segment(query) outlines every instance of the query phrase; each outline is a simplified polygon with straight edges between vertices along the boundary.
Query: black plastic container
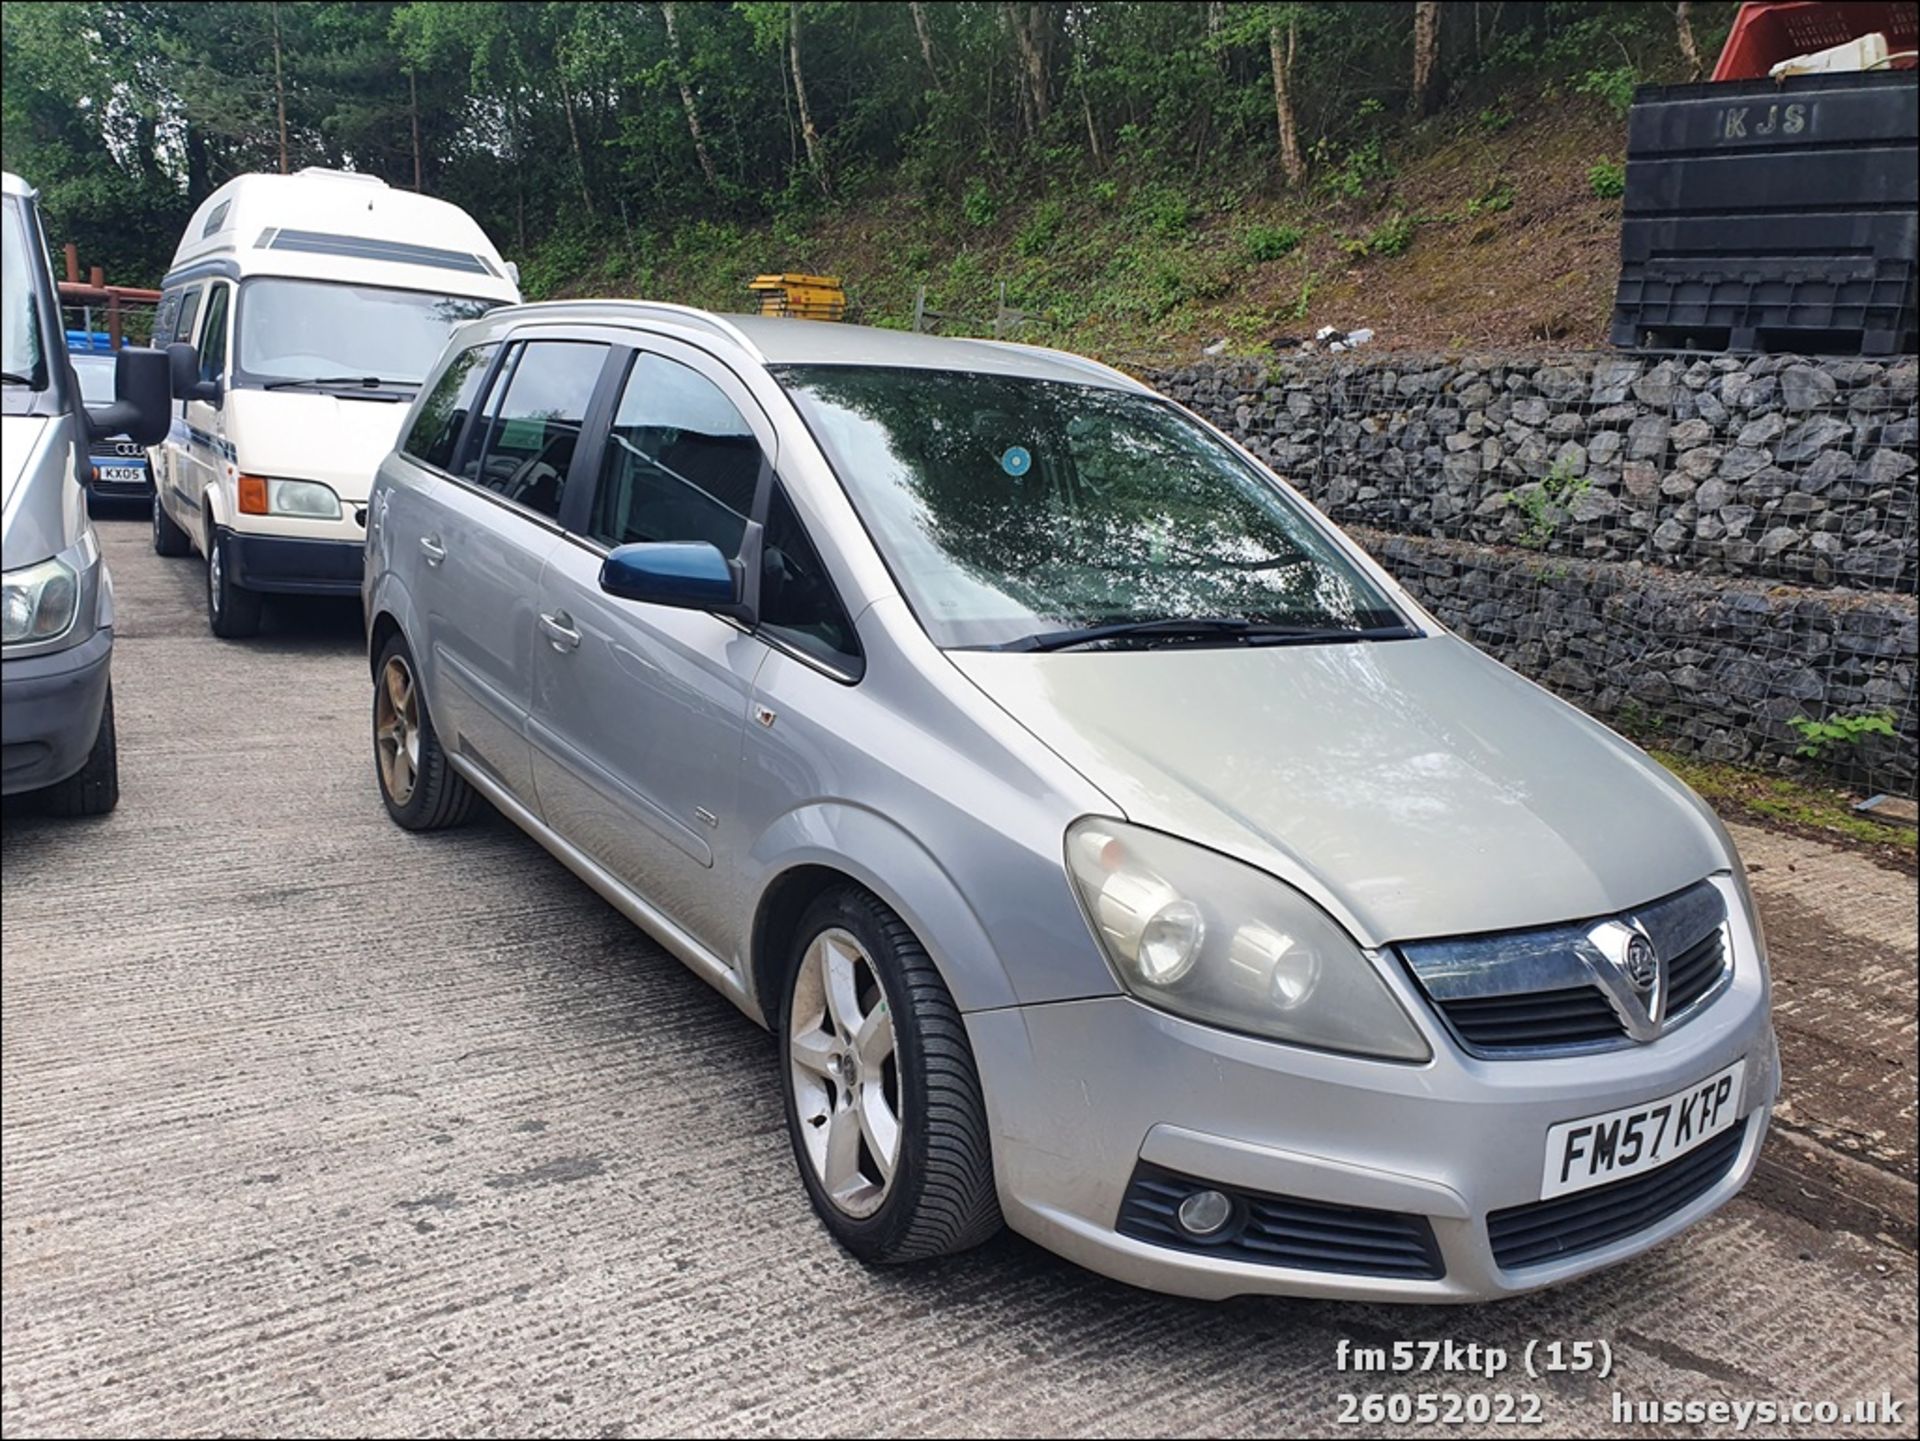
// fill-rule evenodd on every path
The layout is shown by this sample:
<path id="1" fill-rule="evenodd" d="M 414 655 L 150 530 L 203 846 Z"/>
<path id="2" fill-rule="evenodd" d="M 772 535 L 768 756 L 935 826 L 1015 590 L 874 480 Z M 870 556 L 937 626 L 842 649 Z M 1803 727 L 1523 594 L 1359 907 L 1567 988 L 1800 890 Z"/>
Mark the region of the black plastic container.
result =
<path id="1" fill-rule="evenodd" d="M 1889 354 L 1916 349 L 1916 245 L 1920 243 L 1920 87 L 1912 70 L 1640 88 L 1630 115 L 1620 277 L 1611 330 L 1613 344 L 1629 348 Z"/>

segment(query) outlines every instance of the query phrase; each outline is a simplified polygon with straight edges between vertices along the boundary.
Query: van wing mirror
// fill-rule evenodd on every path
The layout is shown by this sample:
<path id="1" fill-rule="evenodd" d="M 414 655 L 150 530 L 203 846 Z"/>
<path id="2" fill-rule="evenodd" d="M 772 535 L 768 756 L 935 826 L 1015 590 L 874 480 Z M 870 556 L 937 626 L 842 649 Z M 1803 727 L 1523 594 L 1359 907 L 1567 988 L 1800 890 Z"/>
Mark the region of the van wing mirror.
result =
<path id="1" fill-rule="evenodd" d="M 115 353 L 115 400 L 107 406 L 86 408 L 88 427 L 94 436 L 123 435 L 140 446 L 155 446 L 165 439 L 171 424 L 169 356 L 155 349 L 126 347 Z"/>
<path id="2" fill-rule="evenodd" d="M 702 610 L 754 623 L 753 608 L 744 601 L 740 566 L 727 560 L 714 545 L 703 542 L 657 542 L 622 545 L 610 552 L 600 571 L 601 590 L 619 598 L 686 609 Z"/>
<path id="3" fill-rule="evenodd" d="M 191 344 L 175 341 L 166 348 L 171 396 L 177 400 L 196 400 L 218 405 L 223 395 L 220 380 L 204 380 L 200 378 L 198 353 Z"/>

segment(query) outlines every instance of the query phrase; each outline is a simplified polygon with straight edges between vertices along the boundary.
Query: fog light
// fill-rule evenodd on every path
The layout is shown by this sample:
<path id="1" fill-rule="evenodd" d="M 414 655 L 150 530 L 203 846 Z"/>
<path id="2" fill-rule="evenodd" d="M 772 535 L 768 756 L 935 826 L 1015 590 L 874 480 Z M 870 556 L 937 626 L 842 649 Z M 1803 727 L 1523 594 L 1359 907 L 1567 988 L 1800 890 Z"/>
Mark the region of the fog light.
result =
<path id="1" fill-rule="evenodd" d="M 1216 1190 L 1203 1190 L 1191 1194 L 1181 1202 L 1177 1212 L 1177 1219 L 1184 1230 L 1195 1236 L 1207 1236 L 1219 1232 L 1232 1217 L 1232 1203 L 1227 1196 Z"/>

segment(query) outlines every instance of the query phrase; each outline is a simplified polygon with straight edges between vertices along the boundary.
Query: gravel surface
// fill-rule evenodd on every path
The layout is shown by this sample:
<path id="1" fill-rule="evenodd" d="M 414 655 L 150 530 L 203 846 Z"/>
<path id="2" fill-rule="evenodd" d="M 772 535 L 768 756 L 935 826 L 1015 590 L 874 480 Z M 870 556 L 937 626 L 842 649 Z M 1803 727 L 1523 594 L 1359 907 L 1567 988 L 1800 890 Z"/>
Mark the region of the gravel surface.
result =
<path id="1" fill-rule="evenodd" d="M 115 663 L 124 798 L 107 820 L 66 824 L 9 803 L 3 833 L 4 1434 L 297 1433 L 324 1434 L 1296 1434 L 1337 1430 L 1342 1392 L 1539 1392 L 1542 1436 L 1613 1433 L 1612 1392 L 1636 1401 L 1905 1399 L 1913 1434 L 1914 1360 L 1915 891 L 1912 879 L 1806 841 L 1740 830 L 1773 935 L 1787 1099 L 1756 1184 L 1711 1220 L 1647 1257 L 1560 1291 L 1487 1308 L 1443 1310 L 1245 1300 L 1211 1307 L 1137 1292 L 1082 1272 L 1011 1236 L 940 1266 L 873 1273 L 837 1251 L 808 1209 L 782 1129 L 771 1042 L 513 828 L 490 814 L 462 832 L 413 837 L 388 823 L 377 798 L 366 737 L 370 688 L 353 605 L 277 604 L 259 641 L 222 644 L 204 628 L 198 563 L 153 557 L 143 524 L 104 523 L 121 616 Z M 1364 1377 L 1334 1370 L 1335 1347 L 1406 1337 L 1507 1347 L 1507 1375 Z M 1529 1339 L 1609 1341 L 1614 1375 L 1526 1379 L 1519 1356 Z"/>

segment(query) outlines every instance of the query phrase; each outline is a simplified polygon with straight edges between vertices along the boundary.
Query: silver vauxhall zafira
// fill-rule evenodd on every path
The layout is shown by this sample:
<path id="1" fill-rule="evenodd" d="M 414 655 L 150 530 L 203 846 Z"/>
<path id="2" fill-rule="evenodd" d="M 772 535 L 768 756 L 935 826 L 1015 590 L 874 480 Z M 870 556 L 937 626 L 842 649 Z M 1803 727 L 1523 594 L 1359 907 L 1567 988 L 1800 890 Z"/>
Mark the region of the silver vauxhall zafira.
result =
<path id="1" fill-rule="evenodd" d="M 457 331 L 372 491 L 366 576 L 376 776 L 393 819 L 415 831 L 454 824 L 484 797 L 781 1041 L 780 1076 L 798 1171 L 829 1231 L 864 1261 L 917 1260 L 974 1245 L 1005 1223 L 1043 1245 L 1121 1281 L 1203 1298 L 1263 1293 L 1435 1302 L 1493 1298 L 1563 1281 L 1647 1250 L 1724 1204 L 1751 1173 L 1778 1086 L 1764 943 L 1735 849 L 1710 810 L 1635 747 L 1451 635 L 1270 470 L 1212 427 L 1111 368 L 1035 348 L 608 301 L 506 307 Z"/>

